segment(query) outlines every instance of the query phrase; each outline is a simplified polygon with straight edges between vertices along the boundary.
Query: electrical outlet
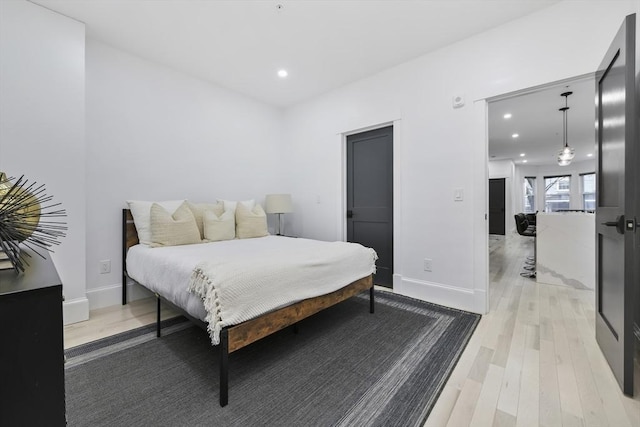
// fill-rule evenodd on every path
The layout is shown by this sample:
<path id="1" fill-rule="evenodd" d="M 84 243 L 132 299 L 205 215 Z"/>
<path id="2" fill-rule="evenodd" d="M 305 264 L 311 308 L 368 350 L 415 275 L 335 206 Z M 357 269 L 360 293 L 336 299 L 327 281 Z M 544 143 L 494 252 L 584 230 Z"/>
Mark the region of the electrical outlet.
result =
<path id="1" fill-rule="evenodd" d="M 99 266 L 100 274 L 105 274 L 110 273 L 111 269 L 111 261 L 109 260 L 101 260 L 103 261 L 99 261 Z"/>
<path id="2" fill-rule="evenodd" d="M 432 270 L 432 259 L 426 259 L 425 257 L 424 262 L 424 270 L 427 271 L 431 272 Z"/>

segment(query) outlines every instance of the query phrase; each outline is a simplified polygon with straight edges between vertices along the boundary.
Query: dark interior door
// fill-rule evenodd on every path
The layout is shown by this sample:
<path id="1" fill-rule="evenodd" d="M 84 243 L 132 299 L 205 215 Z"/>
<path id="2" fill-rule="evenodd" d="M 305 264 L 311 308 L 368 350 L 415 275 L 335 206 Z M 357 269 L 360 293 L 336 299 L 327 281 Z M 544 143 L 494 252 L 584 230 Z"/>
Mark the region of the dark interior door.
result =
<path id="1" fill-rule="evenodd" d="M 504 178 L 497 179 L 489 179 L 489 234 L 494 234 L 505 235 L 505 180 Z"/>
<path id="2" fill-rule="evenodd" d="M 393 126 L 347 136 L 347 240 L 373 248 L 378 254 L 374 283 L 383 286 L 392 287 L 393 262 Z"/>
<path id="3" fill-rule="evenodd" d="M 634 384 L 634 390 L 640 390 L 640 271 L 636 270 L 636 278 L 635 293 L 636 293 L 634 310 L 635 314 L 634 328 L 635 343 Z M 636 262 L 636 266 L 640 267 L 640 237 L 638 232 L 636 232 L 636 252 L 635 256 Z M 636 185 L 637 190 L 636 194 L 635 207 L 636 217 L 640 216 L 640 185 Z M 636 69 L 636 101 L 640 103 L 640 70 Z M 640 145 L 640 127 L 636 127 L 636 139 Z M 635 115 L 640 123 L 640 106 Z M 638 146 L 636 156 L 640 159 L 640 146 Z M 637 174 L 635 179 L 640 180 Z M 636 221 L 636 227 L 638 227 L 638 221 Z"/>
<path id="4" fill-rule="evenodd" d="M 635 214 L 638 176 L 634 170 L 638 167 L 635 77 L 635 14 L 626 18 L 607 52 L 596 74 L 596 134 L 598 154 L 597 178 L 596 237 L 596 339 L 624 393 L 633 395 L 633 346 L 634 289 L 637 285 L 636 224 Z"/>

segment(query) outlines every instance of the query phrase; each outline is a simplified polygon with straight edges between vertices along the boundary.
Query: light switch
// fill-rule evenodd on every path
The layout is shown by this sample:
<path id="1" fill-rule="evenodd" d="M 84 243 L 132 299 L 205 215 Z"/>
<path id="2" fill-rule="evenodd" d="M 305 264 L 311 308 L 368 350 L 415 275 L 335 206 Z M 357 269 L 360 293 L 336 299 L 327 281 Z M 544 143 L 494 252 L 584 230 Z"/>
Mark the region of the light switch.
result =
<path id="1" fill-rule="evenodd" d="M 456 188 L 458 189 L 454 189 L 454 201 L 463 201 L 463 189 L 461 188 Z"/>

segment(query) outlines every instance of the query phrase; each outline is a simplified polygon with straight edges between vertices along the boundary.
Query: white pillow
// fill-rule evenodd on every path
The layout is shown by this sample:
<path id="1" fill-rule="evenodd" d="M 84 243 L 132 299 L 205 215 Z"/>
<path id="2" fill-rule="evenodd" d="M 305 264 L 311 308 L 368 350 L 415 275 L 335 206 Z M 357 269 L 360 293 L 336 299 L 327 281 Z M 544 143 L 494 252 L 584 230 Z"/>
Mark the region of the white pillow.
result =
<path id="1" fill-rule="evenodd" d="M 218 202 L 222 202 L 224 205 L 224 210 L 227 211 L 232 211 L 234 214 L 238 203 L 240 203 L 244 205 L 250 210 L 252 210 L 255 206 L 255 200 L 253 199 L 248 200 L 239 202 L 237 201 L 222 200 L 218 199 Z"/>
<path id="2" fill-rule="evenodd" d="M 193 203 L 188 201 L 187 203 L 193 214 L 195 218 L 202 239 L 204 239 L 204 232 L 203 215 L 206 210 L 211 210 L 218 216 L 222 215 L 224 211 L 224 206 L 222 202 L 212 203 Z"/>
<path id="3" fill-rule="evenodd" d="M 203 215 L 204 231 L 205 240 L 210 241 L 214 241 L 231 240 L 235 238 L 235 214 L 231 211 L 226 211 L 220 215 L 217 215 L 213 210 L 205 210 Z"/>
<path id="4" fill-rule="evenodd" d="M 150 222 L 152 247 L 181 245 L 201 243 L 200 233 L 197 226 L 195 217 L 185 201 L 172 215 L 164 208 L 157 203 L 153 203 L 150 210 Z"/>
<path id="5" fill-rule="evenodd" d="M 139 242 L 142 244 L 151 245 L 150 215 L 151 205 L 156 203 L 166 209 L 169 213 L 173 214 L 185 200 L 177 200 L 157 202 L 149 201 L 142 201 L 128 200 L 127 202 L 132 214 L 138 235 Z"/>
<path id="6" fill-rule="evenodd" d="M 248 238 L 264 237 L 269 235 L 268 231 L 266 214 L 261 206 L 258 204 L 250 211 L 243 203 L 239 203 L 235 212 L 236 222 L 236 236 L 241 239 Z"/>

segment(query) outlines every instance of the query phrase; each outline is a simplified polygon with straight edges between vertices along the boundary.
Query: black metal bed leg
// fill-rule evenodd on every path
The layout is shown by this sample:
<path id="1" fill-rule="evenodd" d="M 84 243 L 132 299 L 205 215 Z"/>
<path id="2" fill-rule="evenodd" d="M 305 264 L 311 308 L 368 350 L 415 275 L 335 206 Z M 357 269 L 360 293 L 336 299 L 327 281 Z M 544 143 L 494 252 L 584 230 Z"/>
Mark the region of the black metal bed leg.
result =
<path id="1" fill-rule="evenodd" d="M 123 273 L 122 278 L 122 305 L 126 305 L 127 303 L 127 291 L 126 286 L 127 288 L 127 275 Z"/>
<path id="2" fill-rule="evenodd" d="M 223 329 L 220 333 L 220 402 L 220 406 L 223 407 L 228 404 L 228 329 Z"/>
<path id="3" fill-rule="evenodd" d="M 370 303 L 370 313 L 372 313 L 372 315 L 375 311 L 374 296 L 374 288 L 373 286 L 369 289 Z"/>
<path id="4" fill-rule="evenodd" d="M 157 337 L 161 337 L 161 301 L 160 297 L 156 294 L 157 302 L 157 314 L 156 331 Z"/>

